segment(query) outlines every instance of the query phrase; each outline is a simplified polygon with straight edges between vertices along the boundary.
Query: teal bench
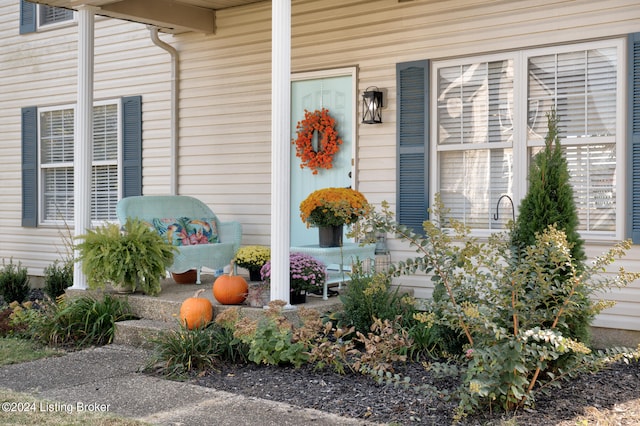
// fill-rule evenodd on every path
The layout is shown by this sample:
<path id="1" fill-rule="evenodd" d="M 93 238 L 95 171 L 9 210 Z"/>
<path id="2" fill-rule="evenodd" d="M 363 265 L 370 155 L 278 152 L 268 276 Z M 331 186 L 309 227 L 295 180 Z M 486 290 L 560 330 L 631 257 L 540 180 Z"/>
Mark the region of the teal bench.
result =
<path id="1" fill-rule="evenodd" d="M 242 233 L 241 224 L 236 221 L 221 222 L 209 207 L 201 201 L 193 197 L 187 196 L 155 195 L 125 197 L 118 202 L 116 210 L 119 223 L 124 224 L 128 218 L 138 218 L 154 226 L 159 233 L 169 239 L 173 244 L 178 246 L 178 250 L 174 258 L 174 262 L 167 271 L 181 273 L 193 269 L 197 269 L 197 284 L 201 283 L 201 268 L 206 267 L 216 271 L 229 265 L 241 243 Z M 206 230 L 207 237 L 202 237 L 203 229 Z M 192 232 L 190 242 L 187 236 L 188 232 Z M 180 234 L 173 231 L 180 229 Z M 191 244 L 194 239 L 197 244 Z M 189 227 L 190 222 L 195 225 Z M 193 232 L 198 232 L 197 237 Z"/>

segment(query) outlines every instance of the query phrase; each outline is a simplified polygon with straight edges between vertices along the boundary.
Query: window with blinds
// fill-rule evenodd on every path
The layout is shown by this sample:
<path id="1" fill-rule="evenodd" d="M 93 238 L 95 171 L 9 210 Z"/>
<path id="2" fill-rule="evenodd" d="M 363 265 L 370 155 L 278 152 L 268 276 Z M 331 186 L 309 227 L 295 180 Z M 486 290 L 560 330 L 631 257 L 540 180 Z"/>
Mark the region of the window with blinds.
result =
<path id="1" fill-rule="evenodd" d="M 513 59 L 459 65 L 440 68 L 437 72 L 437 106 L 438 138 L 436 148 L 438 152 L 439 191 L 446 207 L 451 209 L 451 215 L 471 228 L 500 229 L 510 217 L 493 220 L 493 209 L 502 194 L 512 192 L 513 173 L 512 166 L 513 122 L 511 116 L 513 104 Z"/>
<path id="2" fill-rule="evenodd" d="M 434 190 L 440 193 L 452 216 L 474 229 L 485 230 L 503 229 L 507 221 L 512 218 L 509 205 L 501 206 L 499 218 L 494 218 L 501 195 L 509 195 L 517 202 L 525 196 L 528 167 L 534 155 L 543 147 L 547 129 L 546 114 L 554 107 L 559 119 L 559 138 L 568 163 L 582 232 L 594 236 L 600 235 L 609 237 L 616 235 L 616 219 L 621 215 L 616 194 L 623 190 L 616 176 L 619 171 L 617 153 L 621 142 L 619 136 L 624 114 L 619 97 L 621 76 L 619 64 L 624 45 L 621 41 L 605 41 L 579 45 L 506 53 L 500 57 L 464 59 L 434 63 L 434 84 L 437 89 L 433 116 L 435 123 L 435 177 Z"/>
<path id="3" fill-rule="evenodd" d="M 74 16 L 73 14 L 73 10 L 56 7 L 42 5 L 38 5 L 38 22 L 39 26 L 44 26 L 58 23 L 73 20 Z"/>
<path id="4" fill-rule="evenodd" d="M 52 109 L 40 109 L 39 120 L 40 147 L 41 205 L 41 216 L 44 222 L 72 221 L 74 214 L 74 175 L 73 171 L 74 149 L 74 108 Z M 118 162 L 119 142 L 118 103 L 108 103 L 94 107 L 93 117 L 94 135 L 92 173 L 91 208 L 91 216 L 94 221 L 116 220 L 115 209 L 118 199 L 119 179 Z"/>
<path id="5" fill-rule="evenodd" d="M 616 218 L 616 175 L 617 57 L 615 48 L 600 48 L 537 56 L 528 59 L 529 116 L 533 118 L 533 124 L 528 135 L 529 154 L 532 158 L 546 133 L 546 121 L 539 115 L 554 106 L 559 119 L 558 129 L 571 177 L 581 230 L 599 232 L 615 232 Z"/>

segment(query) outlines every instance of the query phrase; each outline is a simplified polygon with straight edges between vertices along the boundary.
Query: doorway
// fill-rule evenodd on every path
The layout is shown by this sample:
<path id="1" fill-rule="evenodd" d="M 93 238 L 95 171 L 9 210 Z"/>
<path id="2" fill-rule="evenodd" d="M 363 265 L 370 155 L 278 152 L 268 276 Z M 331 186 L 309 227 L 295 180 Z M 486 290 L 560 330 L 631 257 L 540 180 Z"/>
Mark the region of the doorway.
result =
<path id="1" fill-rule="evenodd" d="M 334 155 L 331 169 L 321 169 L 314 175 L 310 169 L 300 167 L 301 161 L 296 155 L 296 146 L 291 144 L 291 218 L 290 231 L 292 246 L 310 245 L 318 243 L 318 232 L 316 228 L 307 228 L 300 218 L 299 204 L 313 191 L 327 187 L 352 187 L 354 177 L 356 107 L 356 68 L 339 69 L 296 74 L 292 76 L 291 91 L 291 140 L 297 139 L 297 123 L 304 119 L 304 110 L 313 111 L 325 108 L 336 121 L 335 129 L 343 142 L 338 152 Z"/>

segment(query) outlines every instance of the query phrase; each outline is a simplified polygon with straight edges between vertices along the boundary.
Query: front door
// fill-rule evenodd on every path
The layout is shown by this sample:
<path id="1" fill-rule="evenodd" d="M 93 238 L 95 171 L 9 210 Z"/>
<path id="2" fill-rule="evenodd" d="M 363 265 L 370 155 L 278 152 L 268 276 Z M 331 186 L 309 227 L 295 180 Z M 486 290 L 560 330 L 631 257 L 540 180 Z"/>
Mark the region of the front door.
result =
<path id="1" fill-rule="evenodd" d="M 347 187 L 352 186 L 355 131 L 355 76 L 355 68 L 347 69 L 299 74 L 292 76 L 291 97 L 291 140 L 297 139 L 297 123 L 304 119 L 305 109 L 311 112 L 325 108 L 336 121 L 335 129 L 343 142 L 338 151 L 334 156 L 331 169 L 320 169 L 315 176 L 310 168 L 300 168 L 301 161 L 296 155 L 296 146 L 291 144 L 291 246 L 318 244 L 318 232 L 316 228 L 307 228 L 300 218 L 299 205 L 310 193 L 318 189 L 328 187 Z"/>

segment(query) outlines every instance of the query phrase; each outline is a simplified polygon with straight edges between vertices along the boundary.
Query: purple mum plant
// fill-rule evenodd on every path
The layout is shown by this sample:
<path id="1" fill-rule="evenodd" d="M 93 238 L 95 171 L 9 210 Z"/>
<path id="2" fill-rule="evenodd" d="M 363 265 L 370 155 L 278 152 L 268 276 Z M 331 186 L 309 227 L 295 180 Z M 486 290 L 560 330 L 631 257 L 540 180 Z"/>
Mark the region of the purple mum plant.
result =
<path id="1" fill-rule="evenodd" d="M 299 294 L 305 291 L 311 291 L 323 286 L 327 278 L 326 266 L 321 262 L 309 255 L 301 253 L 290 253 L 290 286 L 292 291 Z M 264 281 L 270 282 L 271 268 L 271 263 L 269 260 L 261 269 L 261 276 Z"/>

